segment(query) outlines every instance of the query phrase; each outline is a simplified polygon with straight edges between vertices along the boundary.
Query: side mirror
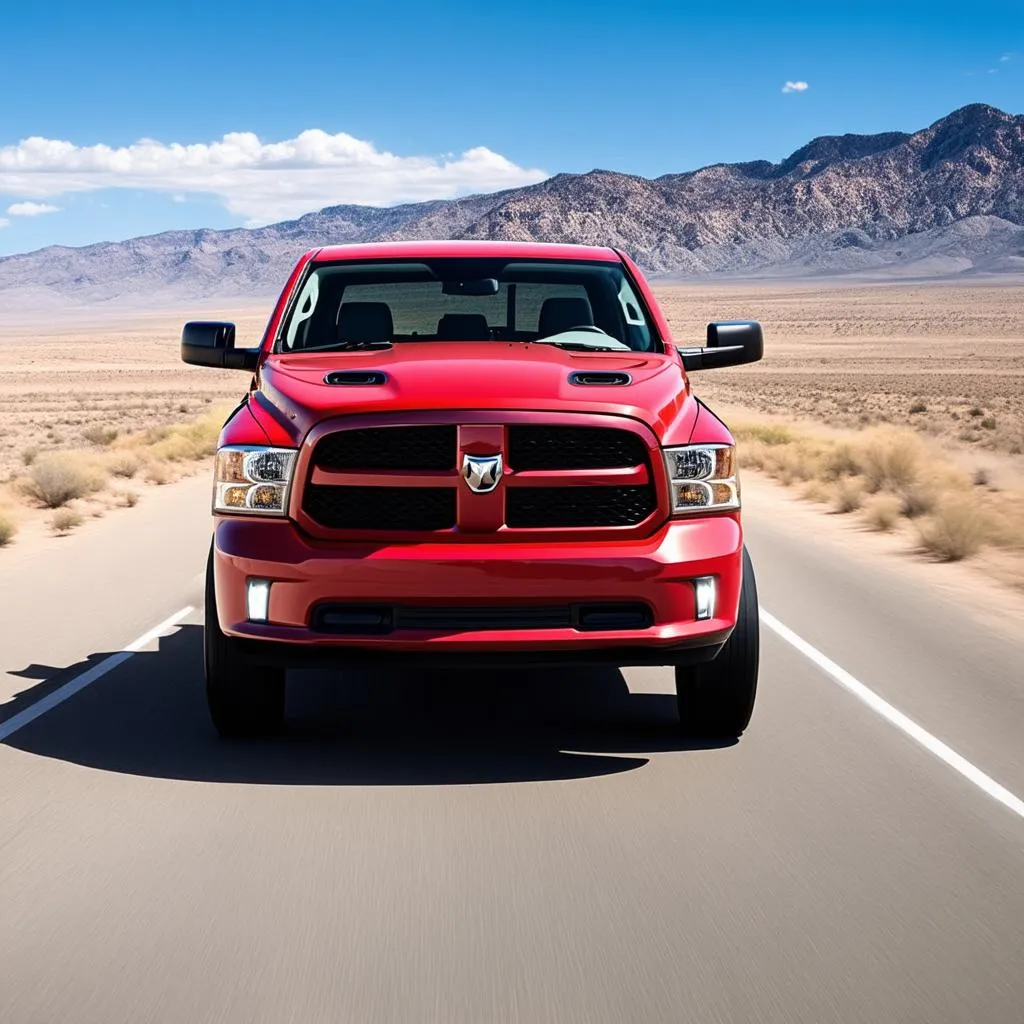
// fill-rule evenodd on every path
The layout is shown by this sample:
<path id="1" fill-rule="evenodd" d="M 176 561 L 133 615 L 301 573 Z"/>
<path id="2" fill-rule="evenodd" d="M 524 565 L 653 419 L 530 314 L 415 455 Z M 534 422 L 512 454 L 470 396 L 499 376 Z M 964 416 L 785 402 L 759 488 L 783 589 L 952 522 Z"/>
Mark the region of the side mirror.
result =
<path id="1" fill-rule="evenodd" d="M 260 348 L 235 349 L 235 325 L 231 323 L 196 321 L 187 323 L 183 329 L 181 341 L 181 357 L 184 362 L 195 365 L 253 371 L 257 368 Z"/>
<path id="2" fill-rule="evenodd" d="M 707 348 L 679 348 L 685 369 L 689 372 L 737 365 L 759 361 L 763 356 L 763 333 L 760 323 L 753 321 L 710 322 L 707 327 Z"/>

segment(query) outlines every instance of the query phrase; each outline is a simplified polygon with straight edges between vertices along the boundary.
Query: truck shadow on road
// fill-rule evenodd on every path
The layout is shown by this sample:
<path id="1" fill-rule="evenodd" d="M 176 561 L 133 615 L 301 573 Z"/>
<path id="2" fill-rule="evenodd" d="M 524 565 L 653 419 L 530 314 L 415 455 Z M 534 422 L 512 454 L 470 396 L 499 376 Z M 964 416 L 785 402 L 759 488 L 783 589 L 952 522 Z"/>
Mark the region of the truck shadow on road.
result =
<path id="1" fill-rule="evenodd" d="M 372 672 L 292 674 L 289 683 L 288 729 L 281 737 L 269 740 L 227 743 L 218 739 L 207 716 L 202 685 L 202 630 L 189 624 L 161 641 L 157 652 L 141 652 L 7 738 L 5 744 L 30 753 L 111 772 L 182 780 L 277 785 L 447 785 L 577 779 L 619 773 L 644 767 L 652 753 L 717 748 L 733 742 L 690 744 L 679 734 L 674 698 L 666 694 L 630 693 L 620 670 L 518 670 L 505 673 Z M 6 719 L 102 659 L 95 655 L 84 664 L 64 669 L 35 664 L 15 673 L 39 682 L 2 709 Z"/>

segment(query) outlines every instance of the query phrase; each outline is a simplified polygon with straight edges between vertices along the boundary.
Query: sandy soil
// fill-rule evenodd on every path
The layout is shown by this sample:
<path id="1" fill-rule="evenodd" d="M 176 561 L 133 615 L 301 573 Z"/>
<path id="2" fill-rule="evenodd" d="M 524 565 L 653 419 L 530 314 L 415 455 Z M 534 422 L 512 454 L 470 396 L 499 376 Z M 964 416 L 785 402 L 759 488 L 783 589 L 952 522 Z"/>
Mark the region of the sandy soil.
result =
<path id="1" fill-rule="evenodd" d="M 1024 453 L 1024 284 L 966 286 L 940 285 L 800 286 L 666 287 L 658 293 L 677 340 L 701 344 L 708 319 L 752 318 L 760 320 L 765 327 L 766 355 L 762 363 L 698 376 L 694 387 L 717 409 L 748 410 L 847 429 L 885 423 L 908 425 L 928 435 L 971 449 L 1017 455 Z"/>
<path id="2" fill-rule="evenodd" d="M 248 380 L 243 374 L 185 366 L 179 359 L 180 328 L 187 316 L 166 314 L 145 318 L 113 320 L 106 325 L 58 323 L 45 333 L 0 326 L 0 482 L 21 471 L 25 463 L 46 450 L 91 447 L 83 433 L 97 422 L 126 434 L 154 426 L 193 420 L 212 405 L 233 401 L 243 394 Z M 225 310 L 225 317 L 236 316 L 240 345 L 258 344 L 267 316 L 267 310 Z"/>

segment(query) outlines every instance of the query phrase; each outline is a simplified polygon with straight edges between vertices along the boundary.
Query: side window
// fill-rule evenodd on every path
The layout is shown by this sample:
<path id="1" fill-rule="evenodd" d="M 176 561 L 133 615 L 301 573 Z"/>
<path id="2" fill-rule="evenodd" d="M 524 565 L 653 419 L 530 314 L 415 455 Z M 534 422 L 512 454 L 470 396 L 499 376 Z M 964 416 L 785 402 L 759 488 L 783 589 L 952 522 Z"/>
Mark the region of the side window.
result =
<path id="1" fill-rule="evenodd" d="M 652 342 L 650 329 L 643 314 L 639 300 L 627 279 L 623 277 L 618 296 L 622 309 L 628 335 L 627 342 L 633 350 L 648 351 L 652 348 Z"/>
<path id="2" fill-rule="evenodd" d="M 294 348 L 298 339 L 298 347 L 302 346 L 312 316 L 315 310 L 319 293 L 319 273 L 312 273 L 307 281 L 299 297 L 285 337 L 285 348 L 290 349 Z"/>

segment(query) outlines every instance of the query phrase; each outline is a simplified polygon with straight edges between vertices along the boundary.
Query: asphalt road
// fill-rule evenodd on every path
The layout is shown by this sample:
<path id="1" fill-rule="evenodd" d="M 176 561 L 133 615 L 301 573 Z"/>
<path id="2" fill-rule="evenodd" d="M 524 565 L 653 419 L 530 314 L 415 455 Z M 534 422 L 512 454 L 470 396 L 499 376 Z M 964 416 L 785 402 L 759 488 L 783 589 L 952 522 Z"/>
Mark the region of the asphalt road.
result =
<path id="1" fill-rule="evenodd" d="M 197 479 L 34 553 L 3 552 L 0 574 L 0 1023 L 11 1024 L 414 1022 L 897 1022 L 1019 1024 L 1024 1020 L 1024 817 L 1013 799 L 1024 795 L 1024 622 L 934 572 L 851 545 L 821 516 L 748 489 L 748 537 L 766 610 L 808 646 L 801 649 L 765 628 L 760 696 L 751 728 L 737 745 L 694 750 L 676 740 L 670 674 L 661 670 L 459 676 L 295 676 L 290 693 L 290 730 L 279 740 L 239 746 L 220 743 L 208 723 L 201 690 L 201 634 L 197 609 L 160 639 L 103 662 L 188 605 L 198 609 L 208 532 L 206 479 Z M 966 762 L 953 767 L 878 711 L 893 708 Z M 824 669 L 818 652 L 878 699 L 871 707 Z M 57 704 L 69 680 L 93 681 Z"/>

